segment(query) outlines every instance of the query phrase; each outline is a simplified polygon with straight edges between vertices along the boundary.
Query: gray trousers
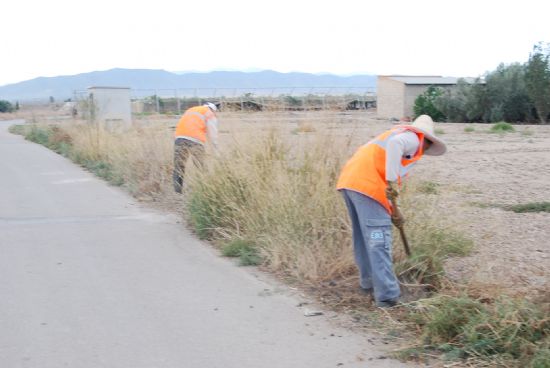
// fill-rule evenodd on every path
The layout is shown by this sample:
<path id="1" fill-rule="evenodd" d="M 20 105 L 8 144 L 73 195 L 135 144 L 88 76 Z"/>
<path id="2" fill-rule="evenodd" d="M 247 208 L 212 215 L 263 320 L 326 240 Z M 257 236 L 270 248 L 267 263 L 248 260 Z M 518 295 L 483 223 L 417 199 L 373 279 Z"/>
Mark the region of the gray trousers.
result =
<path id="1" fill-rule="evenodd" d="M 393 270 L 392 257 L 392 232 L 390 215 L 381 204 L 369 197 L 354 191 L 343 189 L 342 193 L 350 216 L 353 228 L 353 240 L 355 260 L 360 276 L 360 286 L 364 289 L 373 289 L 375 301 L 395 300 L 401 295 L 398 281 Z"/>

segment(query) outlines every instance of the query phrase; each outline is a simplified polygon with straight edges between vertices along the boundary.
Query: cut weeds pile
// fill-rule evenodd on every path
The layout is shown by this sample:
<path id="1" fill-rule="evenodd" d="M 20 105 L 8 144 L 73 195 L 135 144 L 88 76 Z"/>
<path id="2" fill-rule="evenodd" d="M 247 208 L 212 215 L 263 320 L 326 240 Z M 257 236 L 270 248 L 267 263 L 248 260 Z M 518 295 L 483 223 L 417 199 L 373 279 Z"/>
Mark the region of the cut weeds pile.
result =
<path id="1" fill-rule="evenodd" d="M 273 130 L 265 133 L 253 132 L 247 137 L 236 137 L 218 157 L 208 156 L 203 171 L 190 167 L 188 171 L 185 201 L 187 216 L 198 236 L 219 246 L 225 256 L 237 256 L 243 265 L 256 264 L 283 277 L 287 281 L 311 291 L 330 307 L 352 313 L 362 322 L 377 313 L 379 318 L 389 318 L 419 341 L 398 353 L 402 358 L 424 359 L 434 353 L 447 359 L 478 366 L 494 364 L 522 367 L 547 367 L 550 360 L 549 311 L 542 302 L 539 306 L 526 301 L 496 296 L 497 290 L 483 290 L 454 284 L 445 278 L 443 264 L 446 258 L 468 254 L 473 243 L 456 228 L 448 225 L 437 211 L 438 192 L 445 189 L 436 183 L 411 181 L 403 191 L 401 203 L 407 217 L 406 230 L 413 248 L 413 256 L 406 259 L 395 231 L 394 251 L 395 269 L 402 283 L 407 303 L 386 312 L 375 311 L 368 298 L 359 292 L 351 245 L 351 228 L 342 198 L 334 189 L 334 184 L 344 161 L 349 157 L 350 138 L 325 135 L 317 131 L 311 136 L 289 135 Z M 157 193 L 161 195 L 170 182 L 172 140 L 166 127 L 149 127 L 125 133 L 124 137 L 94 127 L 64 127 L 33 126 L 12 129 L 32 140 L 56 150 L 114 183 L 128 187 L 134 195 Z"/>

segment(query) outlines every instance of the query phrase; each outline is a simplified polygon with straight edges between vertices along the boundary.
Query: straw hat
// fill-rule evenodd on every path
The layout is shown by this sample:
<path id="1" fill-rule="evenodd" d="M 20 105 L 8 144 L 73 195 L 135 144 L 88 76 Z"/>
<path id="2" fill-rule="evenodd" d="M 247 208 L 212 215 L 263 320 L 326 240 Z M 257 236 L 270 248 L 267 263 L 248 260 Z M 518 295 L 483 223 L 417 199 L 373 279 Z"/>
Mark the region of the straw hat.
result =
<path id="1" fill-rule="evenodd" d="M 424 151 L 424 154 L 429 155 L 436 156 L 443 155 L 446 151 L 446 145 L 444 141 L 439 138 L 435 136 L 434 127 L 434 123 L 431 117 L 427 115 L 419 115 L 410 126 L 414 129 L 424 134 L 426 139 L 432 142 L 432 144 L 429 148 Z"/>

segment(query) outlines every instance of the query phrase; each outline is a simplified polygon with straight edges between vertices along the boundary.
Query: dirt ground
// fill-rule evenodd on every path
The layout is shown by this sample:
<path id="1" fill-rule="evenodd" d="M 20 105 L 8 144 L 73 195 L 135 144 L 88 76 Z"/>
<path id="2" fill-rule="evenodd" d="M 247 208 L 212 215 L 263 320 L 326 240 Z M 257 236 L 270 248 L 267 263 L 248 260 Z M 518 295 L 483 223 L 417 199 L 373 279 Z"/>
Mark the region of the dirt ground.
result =
<path id="1" fill-rule="evenodd" d="M 475 244 L 474 252 L 469 257 L 452 259 L 447 265 L 447 271 L 451 278 L 477 283 L 500 285 L 505 293 L 524 293 L 529 296 L 532 292 L 549 290 L 550 254 L 550 213 L 517 213 L 503 209 L 501 205 L 512 205 L 533 202 L 550 201 L 549 187 L 550 183 L 550 126 L 515 126 L 517 132 L 502 134 L 487 133 L 490 127 L 484 124 L 470 124 L 475 130 L 471 132 L 464 132 L 465 124 L 440 124 L 439 128 L 446 132 L 442 136 L 448 144 L 449 151 L 442 159 L 428 157 L 423 165 L 419 165 L 419 173 L 444 186 L 448 190 L 442 190 L 442 204 L 448 211 L 447 215 L 464 225 Z"/>

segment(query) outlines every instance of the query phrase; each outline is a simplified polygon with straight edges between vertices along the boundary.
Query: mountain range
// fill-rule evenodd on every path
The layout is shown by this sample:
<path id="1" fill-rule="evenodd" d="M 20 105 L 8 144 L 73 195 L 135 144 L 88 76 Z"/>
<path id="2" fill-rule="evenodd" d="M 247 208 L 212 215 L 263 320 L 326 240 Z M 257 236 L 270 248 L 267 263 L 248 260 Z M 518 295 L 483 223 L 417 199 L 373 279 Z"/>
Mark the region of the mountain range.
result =
<path id="1" fill-rule="evenodd" d="M 168 95 L 173 96 L 175 90 L 181 97 L 190 90 L 199 89 L 205 95 L 215 89 L 233 89 L 242 91 L 258 89 L 267 89 L 320 88 L 360 88 L 366 90 L 374 91 L 377 77 L 372 75 L 339 76 L 330 74 L 315 74 L 294 72 L 290 73 L 282 73 L 268 70 L 255 72 L 225 71 L 216 71 L 201 73 L 192 72 L 188 73 L 169 72 L 164 70 L 140 69 L 123 69 L 117 68 L 104 71 L 96 71 L 74 75 L 50 77 L 41 77 L 8 85 L 0 86 L 0 99 L 11 101 L 40 100 L 52 97 L 57 100 L 67 99 L 72 97 L 76 91 L 83 91 L 92 86 L 131 87 L 133 96 Z"/>

